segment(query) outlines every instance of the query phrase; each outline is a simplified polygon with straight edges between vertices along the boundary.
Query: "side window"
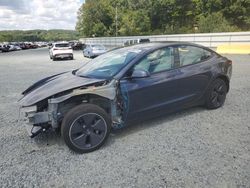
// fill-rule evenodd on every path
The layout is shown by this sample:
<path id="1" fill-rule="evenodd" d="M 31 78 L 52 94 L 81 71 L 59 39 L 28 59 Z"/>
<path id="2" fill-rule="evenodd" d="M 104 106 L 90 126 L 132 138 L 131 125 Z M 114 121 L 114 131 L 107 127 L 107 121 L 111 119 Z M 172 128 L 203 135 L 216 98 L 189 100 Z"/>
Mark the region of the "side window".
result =
<path id="1" fill-rule="evenodd" d="M 202 48 L 191 46 L 182 46 L 178 47 L 178 48 L 180 59 L 180 66 L 190 65 L 191 64 L 195 64 L 200 62 L 206 60 L 212 56 L 212 53 Z"/>
<path id="2" fill-rule="evenodd" d="M 153 52 L 149 54 L 140 61 L 134 68 L 134 70 L 138 69 L 142 69 L 149 72 L 151 74 L 163 71 L 169 70 L 173 68 L 174 68 L 174 61 L 173 48 L 171 47 L 167 47 L 169 48 L 160 49 Z"/>

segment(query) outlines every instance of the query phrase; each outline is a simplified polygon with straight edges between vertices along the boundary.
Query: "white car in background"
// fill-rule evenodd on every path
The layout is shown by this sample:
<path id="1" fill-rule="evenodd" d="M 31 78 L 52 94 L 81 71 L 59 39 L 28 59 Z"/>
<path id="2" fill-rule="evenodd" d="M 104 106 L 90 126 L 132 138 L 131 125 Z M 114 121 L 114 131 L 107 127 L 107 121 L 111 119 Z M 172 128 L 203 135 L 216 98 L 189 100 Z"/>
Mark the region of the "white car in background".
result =
<path id="1" fill-rule="evenodd" d="M 65 42 L 60 42 L 62 43 L 53 43 L 51 47 L 49 52 L 51 60 L 52 58 L 53 60 L 53 61 L 60 58 L 61 59 L 69 58 L 69 59 L 73 60 L 73 52 L 72 48 L 69 43 Z"/>

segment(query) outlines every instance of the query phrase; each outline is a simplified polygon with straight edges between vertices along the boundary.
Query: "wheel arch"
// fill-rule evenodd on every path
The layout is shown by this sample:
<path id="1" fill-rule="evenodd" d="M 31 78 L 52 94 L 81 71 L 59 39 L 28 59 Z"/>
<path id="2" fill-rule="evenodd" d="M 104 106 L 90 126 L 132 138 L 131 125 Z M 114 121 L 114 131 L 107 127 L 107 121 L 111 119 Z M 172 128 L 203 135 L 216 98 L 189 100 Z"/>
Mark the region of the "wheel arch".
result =
<path id="1" fill-rule="evenodd" d="M 230 88 L 230 78 L 229 80 L 228 76 L 224 75 L 219 75 L 213 80 L 218 79 L 222 79 L 226 84 L 227 88 L 227 92 L 229 92 Z"/>
<path id="2" fill-rule="evenodd" d="M 111 100 L 105 97 L 101 96 L 97 94 L 90 94 L 86 93 L 88 94 L 77 95 L 70 98 L 60 103 L 59 104 L 59 110 L 61 110 L 65 113 L 64 114 L 68 113 L 65 111 L 68 111 L 76 106 L 84 103 L 93 104 L 98 106 L 105 110 L 108 114 L 111 114 Z"/>

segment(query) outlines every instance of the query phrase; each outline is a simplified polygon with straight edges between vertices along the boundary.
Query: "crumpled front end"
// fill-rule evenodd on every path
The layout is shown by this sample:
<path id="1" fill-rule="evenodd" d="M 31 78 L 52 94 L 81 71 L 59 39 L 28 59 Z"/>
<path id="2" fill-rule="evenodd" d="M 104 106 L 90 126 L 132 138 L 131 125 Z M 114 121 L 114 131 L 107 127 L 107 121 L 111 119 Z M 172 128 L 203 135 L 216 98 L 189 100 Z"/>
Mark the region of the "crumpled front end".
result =
<path id="1" fill-rule="evenodd" d="M 43 111 L 38 111 L 39 109 L 38 105 L 35 105 L 27 107 L 22 107 L 20 108 L 20 112 L 22 116 L 26 126 L 26 128 L 30 137 L 34 137 L 40 133 L 52 127 L 57 128 L 58 126 L 57 121 L 58 117 L 57 111 L 58 104 L 52 104 L 49 99 L 48 101 L 48 108 Z"/>
<path id="2" fill-rule="evenodd" d="M 55 129 L 59 128 L 61 122 L 63 118 L 69 110 L 82 103 L 91 103 L 101 105 L 104 103 L 109 110 L 109 113 L 113 122 L 114 127 L 123 123 L 122 116 L 122 110 L 120 105 L 121 103 L 121 98 L 117 96 L 119 95 L 118 82 L 115 80 L 108 82 L 102 82 L 96 83 L 87 87 L 82 87 L 63 93 L 58 94 L 38 102 L 34 105 L 26 107 L 21 107 L 21 111 L 24 115 L 28 126 L 28 132 L 31 137 L 33 137 L 46 130 L 50 128 Z M 103 99 L 100 103 L 100 98 Z"/>

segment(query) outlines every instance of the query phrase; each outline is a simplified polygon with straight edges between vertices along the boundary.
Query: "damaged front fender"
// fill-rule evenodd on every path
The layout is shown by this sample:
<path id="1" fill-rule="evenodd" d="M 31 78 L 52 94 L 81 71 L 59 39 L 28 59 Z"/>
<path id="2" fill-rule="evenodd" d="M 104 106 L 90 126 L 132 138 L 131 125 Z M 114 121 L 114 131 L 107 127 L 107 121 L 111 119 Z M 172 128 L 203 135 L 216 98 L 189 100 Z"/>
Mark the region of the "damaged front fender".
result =
<path id="1" fill-rule="evenodd" d="M 52 103 L 60 103 L 66 100 L 76 96 L 87 94 L 93 94 L 106 98 L 110 100 L 114 100 L 116 98 L 117 82 L 116 80 L 112 80 L 109 84 L 101 86 L 96 87 L 94 86 L 90 86 L 87 88 L 81 88 L 75 89 L 70 93 L 66 95 L 56 98 L 51 98 L 50 101 Z"/>
<path id="2" fill-rule="evenodd" d="M 114 124 L 121 124 L 122 122 L 122 116 L 119 109 L 118 110 L 117 99 L 118 81 L 114 79 L 109 84 L 101 86 L 95 87 L 96 86 L 91 86 L 87 88 L 81 89 L 83 88 L 76 89 L 72 91 L 72 92 L 68 94 L 57 98 L 53 98 L 49 99 L 49 106 L 61 103 L 73 97 L 91 94 L 105 98 L 110 100 L 111 118 Z M 56 124 L 52 124 L 52 127 L 56 127 Z M 58 113 L 53 113 L 56 114 Z"/>

